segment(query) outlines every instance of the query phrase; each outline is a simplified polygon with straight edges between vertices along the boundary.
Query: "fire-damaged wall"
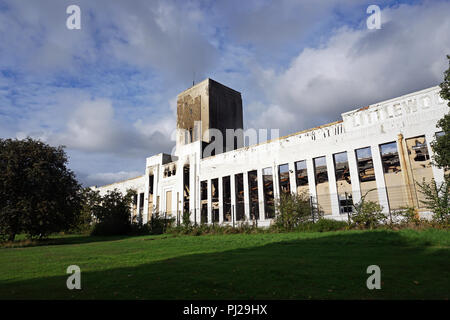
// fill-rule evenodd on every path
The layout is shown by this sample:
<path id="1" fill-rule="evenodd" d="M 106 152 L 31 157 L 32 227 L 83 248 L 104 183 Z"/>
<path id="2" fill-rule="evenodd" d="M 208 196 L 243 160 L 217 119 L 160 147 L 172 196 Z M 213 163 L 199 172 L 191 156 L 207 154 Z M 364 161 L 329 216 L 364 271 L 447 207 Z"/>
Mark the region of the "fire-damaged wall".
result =
<path id="1" fill-rule="evenodd" d="M 226 129 L 243 129 L 243 120 L 242 99 L 240 93 L 217 82 L 209 78 L 203 81 L 179 94 L 177 101 L 177 144 L 184 145 L 196 141 L 201 140 L 205 148 L 211 141 L 212 136 L 207 134 L 207 129 L 216 129 L 221 131 L 223 137 L 226 137 Z M 236 137 L 233 149 L 242 146 L 243 141 Z M 225 138 L 223 141 L 223 150 L 225 150 L 226 144 Z M 201 122 L 201 128 L 197 127 Z"/>

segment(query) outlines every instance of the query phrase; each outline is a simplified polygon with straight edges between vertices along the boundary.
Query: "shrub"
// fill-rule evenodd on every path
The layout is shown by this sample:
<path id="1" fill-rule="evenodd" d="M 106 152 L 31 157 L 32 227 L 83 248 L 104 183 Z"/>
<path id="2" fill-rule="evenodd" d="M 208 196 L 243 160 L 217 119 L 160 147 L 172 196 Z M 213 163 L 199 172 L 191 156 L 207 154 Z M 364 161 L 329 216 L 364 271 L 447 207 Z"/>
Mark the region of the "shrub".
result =
<path id="1" fill-rule="evenodd" d="M 161 215 L 157 212 L 154 212 L 150 221 L 148 222 L 150 234 L 162 234 L 169 230 L 171 230 L 178 227 L 174 227 L 175 218 L 168 218 Z"/>
<path id="2" fill-rule="evenodd" d="M 276 208 L 275 213 L 276 212 L 274 224 L 275 224 L 277 228 L 282 229 L 287 231 L 296 228 L 299 224 L 307 222 L 311 220 L 311 208 L 310 204 L 309 199 L 305 194 L 295 194 L 281 193 L 280 198 L 276 201 L 275 208 Z"/>
<path id="3" fill-rule="evenodd" d="M 371 190 L 363 196 L 359 202 L 353 205 L 354 211 L 350 214 L 350 218 L 353 224 L 360 228 L 371 229 L 376 227 L 381 224 L 386 222 L 387 216 L 382 212 L 383 210 L 382 206 L 375 202 L 365 200 L 367 195 Z"/>
<path id="4" fill-rule="evenodd" d="M 424 195 L 425 199 L 420 201 L 425 205 L 425 207 L 433 212 L 433 220 L 437 223 L 447 225 L 450 223 L 450 197 L 449 193 L 450 189 L 450 176 L 446 175 L 444 181 L 438 185 L 433 178 L 430 183 L 426 183 L 424 179 L 422 183 L 416 183 L 419 187 L 419 191 Z"/>

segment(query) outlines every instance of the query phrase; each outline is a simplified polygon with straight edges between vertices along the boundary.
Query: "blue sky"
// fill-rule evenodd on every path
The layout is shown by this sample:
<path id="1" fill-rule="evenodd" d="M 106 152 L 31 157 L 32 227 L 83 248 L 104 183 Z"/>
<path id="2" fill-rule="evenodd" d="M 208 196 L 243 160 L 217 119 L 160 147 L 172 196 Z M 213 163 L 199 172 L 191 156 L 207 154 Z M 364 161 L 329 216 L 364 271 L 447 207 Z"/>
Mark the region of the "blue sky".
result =
<path id="1" fill-rule="evenodd" d="M 161 152 L 170 152 L 173 146 L 177 94 L 197 81 L 210 77 L 241 92 L 243 96 L 245 128 L 278 128 L 281 134 L 287 134 L 339 119 L 342 112 L 438 84 L 447 65 L 445 55 L 450 53 L 450 1 L 296 1 L 292 0 L 202 1 L 126 1 L 0 0 L 0 138 L 38 138 L 53 145 L 65 144 L 70 160 L 70 166 L 85 185 L 104 184 L 142 174 L 146 157 Z M 382 29 L 369 31 L 366 26 L 366 9 L 371 3 L 381 6 Z M 66 8 L 73 3 L 81 7 L 81 30 L 67 30 L 66 25 Z"/>

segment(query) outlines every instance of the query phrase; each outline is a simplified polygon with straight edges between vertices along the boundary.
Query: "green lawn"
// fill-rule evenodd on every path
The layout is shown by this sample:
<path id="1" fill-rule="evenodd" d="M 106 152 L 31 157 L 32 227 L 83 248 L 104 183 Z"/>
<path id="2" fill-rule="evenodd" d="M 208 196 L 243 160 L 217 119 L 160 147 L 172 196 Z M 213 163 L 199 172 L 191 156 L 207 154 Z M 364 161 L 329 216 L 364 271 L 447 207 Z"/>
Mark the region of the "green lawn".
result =
<path id="1" fill-rule="evenodd" d="M 0 249 L 0 299 L 381 299 L 448 299 L 450 290 L 450 231 L 430 230 L 423 231 L 404 230 L 400 231 L 351 231 L 316 233 L 254 234 L 200 236 L 175 236 L 168 235 L 116 238 L 112 239 L 76 236 L 57 239 L 55 244 L 31 247 Z M 66 268 L 73 263 L 81 268 L 82 290 L 67 290 L 66 285 Z M 381 267 L 382 290 L 368 290 L 366 286 L 366 267 L 374 264 Z"/>

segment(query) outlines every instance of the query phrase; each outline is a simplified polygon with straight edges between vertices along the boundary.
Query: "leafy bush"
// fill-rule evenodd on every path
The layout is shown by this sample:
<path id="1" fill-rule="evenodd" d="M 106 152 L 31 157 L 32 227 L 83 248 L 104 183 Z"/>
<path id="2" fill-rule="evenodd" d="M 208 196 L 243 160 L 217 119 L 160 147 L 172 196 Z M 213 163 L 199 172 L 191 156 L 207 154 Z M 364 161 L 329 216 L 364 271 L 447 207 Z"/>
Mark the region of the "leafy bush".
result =
<path id="1" fill-rule="evenodd" d="M 426 183 L 424 179 L 422 183 L 416 183 L 419 187 L 420 191 L 424 196 L 426 200 L 420 200 L 425 206 L 428 209 L 433 212 L 433 220 L 437 223 L 447 225 L 450 223 L 450 197 L 449 193 L 450 189 L 450 176 L 445 176 L 444 181 L 439 186 L 433 178 L 430 183 Z"/>
<path id="2" fill-rule="evenodd" d="M 311 212 L 311 208 L 310 204 L 309 199 L 306 195 L 302 194 L 294 194 L 282 193 L 277 201 L 275 206 L 276 210 L 275 209 L 276 214 L 274 223 L 276 227 L 287 231 L 295 229 L 299 224 L 307 222 L 312 219 Z"/>
<path id="3" fill-rule="evenodd" d="M 148 222 L 150 234 L 162 234 L 169 230 L 173 229 L 174 227 L 175 218 L 171 218 L 171 217 L 168 218 L 161 215 L 157 212 L 154 212 L 150 221 Z"/>
<path id="4" fill-rule="evenodd" d="M 192 223 L 190 219 L 191 214 L 189 210 L 185 210 L 183 213 L 182 218 L 182 223 L 184 227 L 188 227 L 191 226 Z"/>
<path id="5" fill-rule="evenodd" d="M 354 211 L 349 215 L 351 220 L 354 225 L 360 228 L 371 229 L 376 227 L 381 224 L 385 223 L 388 217 L 382 212 L 383 210 L 382 206 L 375 202 L 365 200 L 367 195 L 371 190 L 363 196 L 359 202 L 353 205 Z"/>

